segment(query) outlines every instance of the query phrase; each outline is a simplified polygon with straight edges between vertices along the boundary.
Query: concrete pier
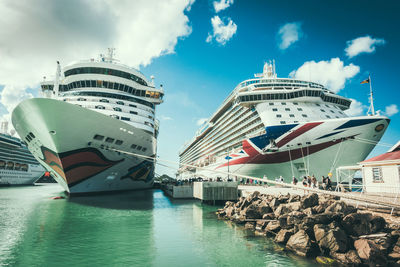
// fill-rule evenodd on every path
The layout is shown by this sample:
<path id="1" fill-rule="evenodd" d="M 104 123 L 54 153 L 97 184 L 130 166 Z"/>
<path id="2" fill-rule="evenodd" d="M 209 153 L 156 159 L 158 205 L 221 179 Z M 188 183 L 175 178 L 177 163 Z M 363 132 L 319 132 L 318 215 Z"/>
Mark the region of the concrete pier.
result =
<path id="1" fill-rule="evenodd" d="M 193 197 L 193 186 L 191 185 L 181 185 L 177 186 L 172 184 L 167 184 L 162 186 L 163 191 L 169 196 L 175 199 L 192 199 Z"/>
<path id="2" fill-rule="evenodd" d="M 201 200 L 207 202 L 214 203 L 218 201 L 237 200 L 238 198 L 238 186 L 237 182 L 193 182 L 193 197 Z"/>

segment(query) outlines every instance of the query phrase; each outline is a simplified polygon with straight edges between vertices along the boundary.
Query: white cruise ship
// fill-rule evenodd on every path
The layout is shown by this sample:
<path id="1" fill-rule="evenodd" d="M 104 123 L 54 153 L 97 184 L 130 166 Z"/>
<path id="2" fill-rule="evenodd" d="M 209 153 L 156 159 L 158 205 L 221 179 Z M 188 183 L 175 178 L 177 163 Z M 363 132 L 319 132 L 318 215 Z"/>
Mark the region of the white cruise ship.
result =
<path id="1" fill-rule="evenodd" d="M 45 170 L 44 169 L 31 154 L 25 144 L 18 138 L 6 134 L 0 133 L 0 186 L 11 185 L 31 185 L 35 183 L 43 174 Z"/>
<path id="2" fill-rule="evenodd" d="M 155 116 L 156 105 L 162 103 L 163 93 L 162 86 L 155 88 L 153 80 L 149 81 L 137 70 L 122 64 L 113 58 L 113 50 L 109 49 L 108 56 L 101 55 L 99 60 L 92 59 L 72 63 L 62 68 L 58 62 L 54 81 L 43 81 L 41 87 L 45 98 L 34 98 L 23 101 L 12 112 L 12 122 L 17 132 L 26 142 L 29 149 L 35 157 L 53 176 L 64 189 L 71 194 L 92 193 L 151 188 L 153 183 L 154 162 L 144 160 L 141 156 L 155 157 L 159 123 Z M 114 150 L 126 151 L 134 154 L 128 155 Z"/>
<path id="3" fill-rule="evenodd" d="M 298 178 L 307 175 L 314 175 L 318 178 L 333 173 L 337 166 L 352 165 L 365 159 L 384 133 L 390 121 L 387 117 L 377 115 L 354 117 L 349 117 L 343 112 L 350 107 L 351 100 L 334 93 L 320 84 L 301 80 L 277 77 L 275 73 L 275 64 L 265 63 L 263 73 L 255 75 L 254 79 L 245 80 L 238 85 L 209 119 L 197 132 L 194 138 L 184 145 L 180 153 L 180 168 L 177 176 L 183 179 L 195 177 L 214 178 L 218 177 L 226 178 L 229 171 L 231 179 L 237 174 L 273 179 L 282 175 L 288 183 L 294 176 Z"/>

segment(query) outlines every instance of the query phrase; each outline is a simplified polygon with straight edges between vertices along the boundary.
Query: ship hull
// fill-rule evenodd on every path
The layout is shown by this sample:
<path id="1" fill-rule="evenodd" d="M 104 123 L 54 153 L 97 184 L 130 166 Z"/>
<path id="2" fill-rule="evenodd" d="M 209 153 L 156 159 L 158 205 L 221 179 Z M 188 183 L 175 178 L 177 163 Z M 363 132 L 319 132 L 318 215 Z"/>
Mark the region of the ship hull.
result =
<path id="1" fill-rule="evenodd" d="M 28 170 L 26 171 L 14 170 L 0 170 L 0 186 L 26 185 L 32 185 L 43 175 L 44 169 L 39 165 L 30 165 Z"/>
<path id="2" fill-rule="evenodd" d="M 336 119 L 292 125 L 267 127 L 265 134 L 242 140 L 241 150 L 234 153 L 227 154 L 218 158 L 210 164 L 205 164 L 193 172 L 184 172 L 181 178 L 191 178 L 195 177 L 214 178 L 220 177 L 227 178 L 227 171 L 232 179 L 241 179 L 240 174 L 260 178 L 265 177 L 272 179 L 282 176 L 286 182 L 291 182 L 293 176 L 300 178 L 307 175 L 315 175 L 320 181 L 322 176 L 326 176 L 331 172 L 334 178 L 336 167 L 354 165 L 365 159 L 382 137 L 390 121 L 385 116 L 364 117 Z M 270 144 L 270 139 L 274 139 L 274 146 Z"/>
<path id="3" fill-rule="evenodd" d="M 52 99 L 40 98 L 24 100 L 16 107 L 12 114 L 12 122 L 20 137 L 26 141 L 29 149 L 34 156 L 55 178 L 58 183 L 70 194 L 78 194 L 122 191 L 151 188 L 153 183 L 154 169 L 154 162 L 146 160 L 141 156 L 154 156 L 156 152 L 156 140 L 152 134 L 123 122 L 100 113 L 65 102 Z M 122 153 L 117 151 L 124 151 L 132 154 Z M 136 148 L 131 147 L 136 144 Z"/>

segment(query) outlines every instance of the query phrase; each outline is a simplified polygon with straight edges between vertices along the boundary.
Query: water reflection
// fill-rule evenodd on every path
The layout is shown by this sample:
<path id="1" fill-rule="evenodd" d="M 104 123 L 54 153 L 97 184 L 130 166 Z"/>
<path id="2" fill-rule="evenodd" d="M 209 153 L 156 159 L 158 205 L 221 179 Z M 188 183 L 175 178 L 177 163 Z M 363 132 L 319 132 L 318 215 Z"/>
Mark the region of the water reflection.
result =
<path id="1" fill-rule="evenodd" d="M 149 210 L 153 209 L 153 197 L 154 193 L 153 190 L 142 190 L 140 191 L 130 191 L 113 194 L 100 195 L 80 196 L 75 197 L 73 196 L 68 198 L 68 202 L 89 206 L 109 209 L 130 210 Z"/>

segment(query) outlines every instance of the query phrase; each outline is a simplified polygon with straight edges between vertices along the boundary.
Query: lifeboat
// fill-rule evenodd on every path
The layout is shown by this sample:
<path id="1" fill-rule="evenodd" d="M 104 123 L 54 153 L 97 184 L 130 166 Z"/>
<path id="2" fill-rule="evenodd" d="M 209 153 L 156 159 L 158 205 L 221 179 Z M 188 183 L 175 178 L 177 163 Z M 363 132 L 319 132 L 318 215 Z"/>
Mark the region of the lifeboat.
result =
<path id="1" fill-rule="evenodd" d="M 0 168 L 4 168 L 6 164 L 5 161 L 1 160 L 0 161 Z"/>
<path id="2" fill-rule="evenodd" d="M 8 162 L 7 163 L 7 169 L 12 169 L 14 166 L 14 162 L 10 162 L 12 161 Z"/>
<path id="3" fill-rule="evenodd" d="M 19 163 L 15 163 L 14 169 L 17 170 L 19 170 L 21 166 L 21 164 Z"/>

